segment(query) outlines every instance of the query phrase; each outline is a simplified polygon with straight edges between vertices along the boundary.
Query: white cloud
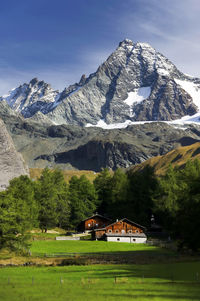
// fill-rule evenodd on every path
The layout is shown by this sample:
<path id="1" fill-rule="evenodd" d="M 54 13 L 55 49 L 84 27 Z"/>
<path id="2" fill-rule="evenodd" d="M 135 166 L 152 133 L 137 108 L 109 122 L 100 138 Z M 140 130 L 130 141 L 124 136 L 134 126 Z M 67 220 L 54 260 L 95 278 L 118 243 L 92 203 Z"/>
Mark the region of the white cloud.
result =
<path id="1" fill-rule="evenodd" d="M 148 42 L 155 48 L 166 56 L 176 64 L 178 68 L 184 72 L 200 77 L 200 62 L 199 58 L 200 48 L 200 37 L 199 33 L 200 21 L 199 14 L 200 16 L 200 9 L 199 0 L 150 0 L 152 1 L 145 0 L 141 0 L 139 9 L 135 10 L 134 7 L 135 0 L 131 0 L 128 4 L 132 3 L 132 7 L 130 6 L 128 10 L 121 17 L 119 21 L 118 28 L 119 33 L 122 33 L 136 41 Z"/>

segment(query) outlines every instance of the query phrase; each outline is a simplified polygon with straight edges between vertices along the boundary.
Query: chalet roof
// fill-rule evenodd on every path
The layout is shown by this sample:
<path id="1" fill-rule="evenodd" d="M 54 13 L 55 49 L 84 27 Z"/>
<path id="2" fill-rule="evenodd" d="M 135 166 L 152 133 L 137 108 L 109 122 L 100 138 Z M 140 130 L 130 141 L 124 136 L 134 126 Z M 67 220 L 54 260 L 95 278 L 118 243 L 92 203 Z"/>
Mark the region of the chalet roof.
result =
<path id="1" fill-rule="evenodd" d="M 110 237 L 141 237 L 146 238 L 147 236 L 143 233 L 106 233 L 105 236 Z"/>
<path id="2" fill-rule="evenodd" d="M 147 229 L 145 227 L 138 224 L 126 218 L 123 218 L 123 219 L 116 221 L 110 224 L 103 228 L 99 229 L 96 229 L 93 231 L 104 230 L 108 227 L 113 225 L 119 222 L 121 222 L 125 221 L 134 225 L 134 226 L 138 226 L 137 227 L 142 229 L 145 230 Z"/>
<path id="3" fill-rule="evenodd" d="M 111 219 L 97 213 L 81 221 L 83 222 L 87 220 L 92 218 L 99 217 L 105 219 L 109 221 L 111 221 Z"/>

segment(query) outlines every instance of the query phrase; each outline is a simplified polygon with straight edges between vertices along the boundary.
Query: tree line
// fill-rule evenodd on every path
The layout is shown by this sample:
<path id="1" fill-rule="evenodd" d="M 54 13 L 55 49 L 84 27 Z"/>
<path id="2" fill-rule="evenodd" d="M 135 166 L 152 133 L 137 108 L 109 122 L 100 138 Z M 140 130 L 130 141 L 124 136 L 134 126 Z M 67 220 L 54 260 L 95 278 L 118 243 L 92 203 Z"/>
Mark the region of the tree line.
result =
<path id="1" fill-rule="evenodd" d="M 26 244 L 28 231 L 38 226 L 43 231 L 58 226 L 65 229 L 75 229 L 80 221 L 90 216 L 96 211 L 113 219 L 126 217 L 148 228 L 150 226 L 151 216 L 153 213 L 157 223 L 163 226 L 163 228 L 169 232 L 171 236 L 178 240 L 180 248 L 186 246 L 196 251 L 200 246 L 200 241 L 198 234 L 200 227 L 200 161 L 196 160 L 194 161 L 188 161 L 184 168 L 180 169 L 170 167 L 164 176 L 159 178 L 155 176 L 153 168 L 147 166 L 141 171 L 124 171 L 118 168 L 115 172 L 111 172 L 107 169 L 103 169 L 92 183 L 84 176 L 79 177 L 73 176 L 67 184 L 60 170 L 54 170 L 44 169 L 41 176 L 38 180 L 32 180 L 26 176 L 21 176 L 12 180 L 7 190 L 0 193 L 0 248 L 7 247 L 11 249 L 16 249 L 23 248 Z"/>

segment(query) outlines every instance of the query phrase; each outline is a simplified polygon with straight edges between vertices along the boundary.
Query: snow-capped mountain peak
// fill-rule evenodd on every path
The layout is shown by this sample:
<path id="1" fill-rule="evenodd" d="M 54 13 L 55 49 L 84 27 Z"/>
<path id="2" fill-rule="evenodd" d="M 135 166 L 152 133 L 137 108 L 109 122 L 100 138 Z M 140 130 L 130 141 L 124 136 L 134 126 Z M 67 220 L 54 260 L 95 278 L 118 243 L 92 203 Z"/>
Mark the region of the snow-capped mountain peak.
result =
<path id="1" fill-rule="evenodd" d="M 22 85 L 21 85 L 17 88 L 11 90 L 8 95 L 4 95 L 0 100 L 6 100 L 7 102 L 15 111 L 20 112 L 25 116 L 23 117 L 30 117 L 36 113 L 37 112 L 42 110 L 45 106 L 49 104 L 54 103 L 55 99 L 59 97 L 59 92 L 52 89 L 51 86 L 43 81 L 39 81 L 37 78 L 33 78 L 28 84 L 26 83 Z"/>
<path id="2" fill-rule="evenodd" d="M 133 41 L 127 38 L 124 39 L 124 40 L 119 43 L 119 47 L 132 46 L 134 45 Z"/>
<path id="3" fill-rule="evenodd" d="M 15 110 L 22 113 L 26 117 L 34 117 L 35 113 L 40 112 L 56 124 L 61 124 L 61 123 L 82 125 L 91 124 L 95 125 L 102 120 L 107 124 L 123 123 L 127 120 L 131 122 L 136 121 L 172 120 L 179 119 L 187 115 L 192 115 L 198 112 L 199 108 L 198 101 L 199 96 L 198 91 L 200 80 L 188 76 L 179 71 L 173 63 L 147 43 L 135 42 L 128 39 L 124 39 L 117 48 L 97 70 L 87 78 L 82 76 L 80 82 L 65 88 L 61 93 L 52 89 L 51 86 L 35 78 L 31 80 L 29 84 L 25 84 L 13 90 L 7 95 L 1 98 L 6 100 L 11 107 Z M 197 90 L 196 94 L 188 90 L 183 84 L 187 82 L 192 85 L 196 85 Z"/>

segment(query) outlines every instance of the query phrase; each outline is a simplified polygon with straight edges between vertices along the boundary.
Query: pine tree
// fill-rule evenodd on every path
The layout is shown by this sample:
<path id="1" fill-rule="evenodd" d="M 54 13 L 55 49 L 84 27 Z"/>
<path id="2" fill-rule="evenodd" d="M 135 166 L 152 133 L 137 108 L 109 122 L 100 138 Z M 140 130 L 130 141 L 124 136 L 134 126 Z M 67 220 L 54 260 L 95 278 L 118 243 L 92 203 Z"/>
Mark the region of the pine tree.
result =
<path id="1" fill-rule="evenodd" d="M 21 176 L 12 180 L 8 189 L 4 192 L 0 192 L 0 248 L 8 247 L 13 250 L 18 250 L 23 249 L 28 246 L 27 240 L 29 236 L 27 235 L 27 231 L 37 224 L 38 210 L 37 204 L 34 197 L 34 185 L 32 181 L 26 176 Z"/>
<path id="2" fill-rule="evenodd" d="M 154 195 L 157 189 L 158 183 L 156 178 L 154 172 L 153 168 L 147 165 L 142 171 L 128 172 L 128 177 L 129 183 L 127 201 L 127 217 L 137 222 L 143 224 L 141 225 L 149 226 L 150 222 L 150 218 L 153 210 L 154 205 L 153 201 Z"/>
<path id="3" fill-rule="evenodd" d="M 94 186 L 84 175 L 79 178 L 75 176 L 74 176 L 70 179 L 69 186 L 69 196 L 71 207 L 71 224 L 76 227 L 80 221 L 93 214 L 97 207 L 97 195 Z"/>
<path id="4" fill-rule="evenodd" d="M 43 171 L 41 176 L 37 183 L 36 188 L 36 196 L 40 209 L 39 214 L 39 218 L 40 228 L 45 231 L 50 228 L 54 227 L 58 225 L 67 228 L 69 224 L 70 208 L 67 185 L 64 180 L 63 174 L 59 170 L 51 171 L 46 168 Z"/>

